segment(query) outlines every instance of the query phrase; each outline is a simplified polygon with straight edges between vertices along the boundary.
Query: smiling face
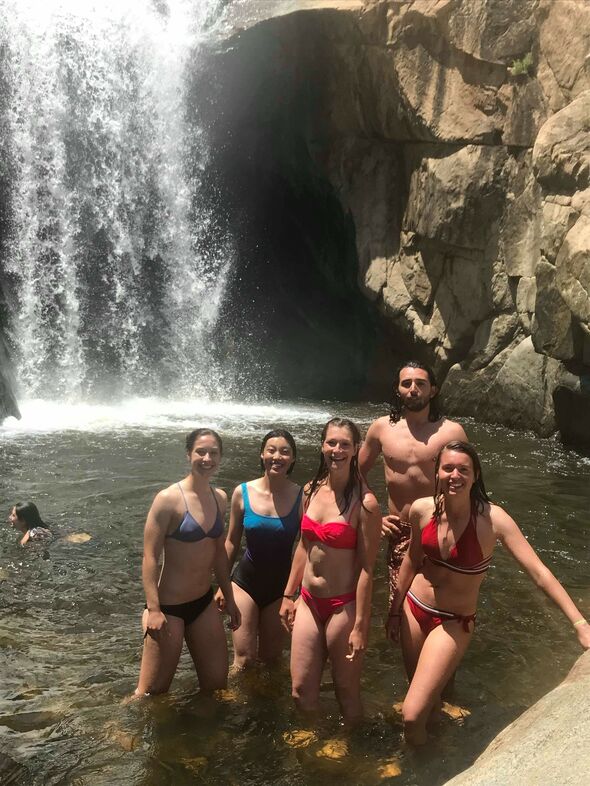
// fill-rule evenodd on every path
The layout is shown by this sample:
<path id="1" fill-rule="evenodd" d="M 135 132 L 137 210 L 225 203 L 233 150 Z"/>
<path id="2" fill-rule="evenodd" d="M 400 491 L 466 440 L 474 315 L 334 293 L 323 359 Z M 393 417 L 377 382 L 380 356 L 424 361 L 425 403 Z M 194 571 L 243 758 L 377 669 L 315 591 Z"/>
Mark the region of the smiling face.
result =
<path id="1" fill-rule="evenodd" d="M 279 475 L 287 475 L 295 459 L 292 449 L 288 441 L 283 437 L 271 437 L 266 441 L 261 454 L 261 458 L 264 470 L 268 475 L 276 476 Z"/>
<path id="2" fill-rule="evenodd" d="M 221 458 L 221 452 L 219 443 L 214 436 L 208 434 L 199 437 L 195 440 L 191 452 L 187 455 L 191 466 L 191 471 L 195 474 L 205 477 L 211 476 L 219 466 Z"/>
<path id="3" fill-rule="evenodd" d="M 358 453 L 359 445 L 354 444 L 353 436 L 349 428 L 342 426 L 336 426 L 332 425 L 328 427 L 325 438 L 322 444 L 322 452 L 326 466 L 330 472 L 348 472 L 352 458 Z"/>
<path id="4" fill-rule="evenodd" d="M 476 479 L 473 463 L 471 457 L 466 453 L 459 451 L 450 449 L 442 451 L 438 471 L 438 484 L 441 492 L 451 497 L 457 497 L 465 494 L 469 495 L 472 487 Z"/>
<path id="5" fill-rule="evenodd" d="M 20 527 L 20 523 L 17 515 L 15 507 L 12 507 L 10 511 L 8 516 L 8 520 L 11 525 L 12 526 L 18 528 Z"/>
<path id="6" fill-rule="evenodd" d="M 405 367 L 401 369 L 399 376 L 398 391 L 403 407 L 408 410 L 414 412 L 418 412 L 428 407 L 432 398 L 436 395 L 437 388 L 430 383 L 428 372 L 422 368 Z"/>

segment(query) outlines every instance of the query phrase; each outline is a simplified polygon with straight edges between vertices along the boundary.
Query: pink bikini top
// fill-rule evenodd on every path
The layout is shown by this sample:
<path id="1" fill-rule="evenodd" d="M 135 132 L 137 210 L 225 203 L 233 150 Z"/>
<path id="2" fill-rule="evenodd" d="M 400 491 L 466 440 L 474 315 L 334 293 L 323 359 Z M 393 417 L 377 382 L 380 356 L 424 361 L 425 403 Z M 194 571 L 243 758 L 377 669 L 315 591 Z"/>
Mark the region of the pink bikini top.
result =
<path id="1" fill-rule="evenodd" d="M 437 521 L 434 514 L 422 531 L 421 536 L 421 541 L 423 552 L 432 563 L 460 573 L 471 575 L 480 574 L 488 570 L 491 560 L 491 556 L 485 559 L 478 539 L 475 524 L 476 516 L 472 514 L 466 528 L 457 542 L 452 548 L 447 560 L 443 560 L 439 546 Z"/>
<path id="2" fill-rule="evenodd" d="M 333 522 L 321 523 L 304 514 L 301 523 L 301 534 L 309 541 L 319 541 L 333 548 L 348 549 L 356 549 L 357 541 L 357 530 L 351 526 L 349 522 Z"/>

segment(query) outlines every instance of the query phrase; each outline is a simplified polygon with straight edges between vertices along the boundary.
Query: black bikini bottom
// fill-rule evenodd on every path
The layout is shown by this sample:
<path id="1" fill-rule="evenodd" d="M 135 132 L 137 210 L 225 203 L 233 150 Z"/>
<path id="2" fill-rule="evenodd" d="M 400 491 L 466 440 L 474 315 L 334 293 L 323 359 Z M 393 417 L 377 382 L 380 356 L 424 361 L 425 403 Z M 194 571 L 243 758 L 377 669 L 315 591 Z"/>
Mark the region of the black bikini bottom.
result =
<path id="1" fill-rule="evenodd" d="M 213 599 L 214 594 L 211 586 L 208 591 L 201 597 L 191 601 L 180 604 L 160 605 L 161 611 L 166 615 L 174 616 L 183 620 L 186 627 L 193 623 L 209 605 Z"/>

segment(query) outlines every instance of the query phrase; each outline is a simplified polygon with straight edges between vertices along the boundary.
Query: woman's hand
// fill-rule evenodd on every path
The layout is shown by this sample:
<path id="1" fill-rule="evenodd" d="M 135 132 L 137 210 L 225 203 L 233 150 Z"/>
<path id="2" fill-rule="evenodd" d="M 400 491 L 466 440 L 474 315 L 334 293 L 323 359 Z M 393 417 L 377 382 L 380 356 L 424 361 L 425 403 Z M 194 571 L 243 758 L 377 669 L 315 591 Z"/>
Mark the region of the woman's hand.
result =
<path id="1" fill-rule="evenodd" d="M 581 645 L 584 649 L 590 649 L 590 624 L 587 622 L 581 625 L 576 627 L 576 632 L 578 640 Z"/>
<path id="2" fill-rule="evenodd" d="M 296 613 L 296 606 L 298 601 L 294 601 L 284 596 L 279 612 L 280 619 L 283 626 L 288 633 L 291 633 L 293 629 Z"/>
<path id="3" fill-rule="evenodd" d="M 348 639 L 349 653 L 346 657 L 348 660 L 353 661 L 359 659 L 363 656 L 366 649 L 367 641 L 367 634 L 354 626 Z"/>
<path id="4" fill-rule="evenodd" d="M 385 624 L 386 637 L 393 643 L 399 643 L 399 635 L 401 619 L 401 614 L 397 613 L 394 613 L 389 615 Z"/>
<path id="5" fill-rule="evenodd" d="M 224 601 L 225 611 L 229 617 L 229 626 L 232 631 L 236 630 L 240 627 L 241 623 L 241 614 L 233 598 L 231 601 Z"/>
<path id="6" fill-rule="evenodd" d="M 221 589 L 218 589 L 214 596 L 214 600 L 217 606 L 219 611 L 222 613 L 226 611 L 226 607 L 225 598 Z"/>
<path id="7" fill-rule="evenodd" d="M 166 616 L 164 614 L 161 610 L 148 610 L 145 626 L 144 638 L 149 635 L 153 638 L 158 639 L 161 634 L 166 632 L 167 622 Z"/>

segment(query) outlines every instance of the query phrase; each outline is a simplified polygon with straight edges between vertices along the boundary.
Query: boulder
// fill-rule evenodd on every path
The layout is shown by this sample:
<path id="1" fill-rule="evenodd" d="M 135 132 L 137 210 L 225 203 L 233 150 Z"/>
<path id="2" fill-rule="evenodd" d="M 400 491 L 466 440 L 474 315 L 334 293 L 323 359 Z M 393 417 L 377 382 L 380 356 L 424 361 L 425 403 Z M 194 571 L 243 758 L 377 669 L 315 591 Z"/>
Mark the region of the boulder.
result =
<path id="1" fill-rule="evenodd" d="M 562 786 L 587 786 L 590 780 L 590 651 L 580 657 L 564 681 L 556 688 L 541 699 L 497 736 L 469 769 L 448 781 L 444 786 L 512 786 L 517 783 L 529 786 L 545 786 L 550 783 Z"/>

